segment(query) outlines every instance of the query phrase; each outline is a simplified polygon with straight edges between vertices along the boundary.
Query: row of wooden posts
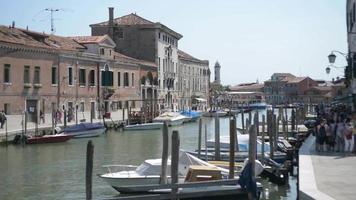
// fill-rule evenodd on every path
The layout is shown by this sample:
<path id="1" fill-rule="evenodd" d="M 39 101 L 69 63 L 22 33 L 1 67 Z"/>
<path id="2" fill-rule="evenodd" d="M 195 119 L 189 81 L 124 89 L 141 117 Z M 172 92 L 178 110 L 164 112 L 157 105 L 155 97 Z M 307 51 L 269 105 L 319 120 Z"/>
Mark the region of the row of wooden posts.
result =
<path id="1" fill-rule="evenodd" d="M 262 115 L 262 129 L 261 134 L 264 139 L 266 126 L 267 124 L 267 133 L 269 137 L 270 147 L 270 154 L 273 159 L 273 153 L 277 145 L 278 132 L 276 127 L 279 127 L 279 119 L 282 119 L 285 128 L 288 117 L 279 115 L 278 117 L 270 110 L 266 112 L 268 116 Z M 171 161 L 171 185 L 172 199 L 177 199 L 178 195 L 178 166 L 179 160 L 180 138 L 178 131 L 174 130 L 172 134 Z M 259 113 L 255 112 L 253 119 L 251 113 L 249 113 L 249 117 L 246 124 L 246 131 L 249 135 L 249 162 L 251 162 L 252 170 L 255 169 L 255 165 L 257 146 L 257 137 L 259 134 Z M 230 127 L 229 131 L 230 135 L 229 164 L 229 179 L 233 179 L 235 176 L 234 172 L 235 166 L 235 152 L 238 151 L 238 142 L 236 128 L 236 117 L 234 116 L 230 118 Z M 92 199 L 92 183 L 93 161 L 94 146 L 90 140 L 87 145 L 86 176 L 86 200 Z M 167 184 L 167 163 L 168 159 L 169 137 L 168 125 L 164 123 L 162 134 L 163 143 L 162 156 L 161 171 L 160 184 Z M 218 115 L 215 118 L 215 160 L 220 160 L 220 125 Z M 201 156 L 202 134 L 202 119 L 199 119 L 198 153 L 199 158 Z M 294 111 L 292 111 L 292 123 L 297 124 L 297 119 Z M 262 156 L 264 156 L 264 140 L 262 138 Z M 205 123 L 205 143 L 207 140 L 207 127 Z M 255 179 L 255 171 L 253 170 L 251 176 L 253 181 Z M 249 193 L 249 197 L 252 199 L 253 194 Z M 242 119 L 244 122 L 244 116 L 242 112 Z M 296 127 L 291 126 L 294 130 Z"/>

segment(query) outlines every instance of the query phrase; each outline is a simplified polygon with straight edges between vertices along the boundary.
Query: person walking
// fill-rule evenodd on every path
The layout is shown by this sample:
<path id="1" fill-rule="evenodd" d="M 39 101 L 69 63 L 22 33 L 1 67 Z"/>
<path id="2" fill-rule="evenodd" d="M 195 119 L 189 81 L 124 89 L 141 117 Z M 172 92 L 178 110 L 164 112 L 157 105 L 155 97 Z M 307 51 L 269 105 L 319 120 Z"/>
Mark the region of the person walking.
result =
<path id="1" fill-rule="evenodd" d="M 336 152 L 344 152 L 345 144 L 344 135 L 344 131 L 345 125 L 344 127 L 344 123 L 339 117 L 338 122 L 336 126 Z"/>
<path id="2" fill-rule="evenodd" d="M 324 145 L 326 141 L 327 136 L 326 133 L 328 128 L 326 122 L 325 118 L 324 120 L 323 118 L 322 121 L 320 125 L 318 125 L 317 130 L 317 134 L 319 138 L 318 137 L 319 144 L 319 148 L 316 150 L 321 152 L 325 151 L 325 149 Z"/>
<path id="3" fill-rule="evenodd" d="M 352 136 L 352 128 L 353 130 L 350 119 L 347 119 L 345 125 L 344 131 L 345 139 L 345 153 L 348 152 L 346 153 L 351 153 Z"/>
<path id="4" fill-rule="evenodd" d="M 4 124 L 6 123 L 6 118 L 7 120 L 5 113 L 3 109 L 0 113 L 0 128 L 2 129 Z"/>
<path id="5" fill-rule="evenodd" d="M 353 153 L 355 153 L 356 155 L 356 112 L 354 113 L 353 113 L 352 117 L 353 133 Z"/>

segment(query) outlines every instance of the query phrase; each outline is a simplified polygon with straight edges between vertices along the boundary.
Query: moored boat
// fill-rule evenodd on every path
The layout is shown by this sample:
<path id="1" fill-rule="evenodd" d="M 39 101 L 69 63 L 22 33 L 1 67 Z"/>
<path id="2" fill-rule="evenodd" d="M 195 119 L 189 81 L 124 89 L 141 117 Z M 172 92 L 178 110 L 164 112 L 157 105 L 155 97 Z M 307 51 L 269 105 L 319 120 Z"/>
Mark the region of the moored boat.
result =
<path id="1" fill-rule="evenodd" d="M 169 126 L 175 126 L 183 124 L 183 123 L 186 119 L 187 118 L 179 113 L 175 112 L 166 112 L 155 118 L 154 118 L 153 122 L 159 122 L 164 123 L 165 121 L 168 125 Z"/>
<path id="2" fill-rule="evenodd" d="M 150 186 L 158 185 L 159 184 L 161 169 L 161 159 L 148 159 L 143 162 L 140 166 L 124 165 L 108 165 L 102 166 L 108 168 L 109 173 L 104 174 L 98 176 L 101 178 L 115 189 L 120 192 L 146 192 Z M 189 166 L 196 165 L 213 167 L 221 171 L 222 174 L 225 178 L 228 174 L 228 170 L 215 166 L 199 159 L 183 151 L 181 151 L 179 159 L 178 174 L 180 183 L 184 182 L 184 181 L 189 169 Z M 114 167 L 118 167 L 123 169 L 115 172 Z M 171 181 L 169 170 L 167 176 L 169 182 Z M 167 163 L 167 168 L 170 169 L 170 159 Z"/>
<path id="3" fill-rule="evenodd" d="M 104 133 L 105 129 L 106 130 L 105 126 L 101 123 L 82 123 L 74 125 L 64 128 L 63 132 L 66 134 L 73 136 L 73 138 L 80 138 L 95 137 L 99 136 Z"/>
<path id="4" fill-rule="evenodd" d="M 141 124 L 127 125 L 123 128 L 126 130 L 152 130 L 161 129 L 163 127 L 163 123 L 159 122 L 155 122 L 153 123 L 145 123 Z"/>
<path id="5" fill-rule="evenodd" d="M 202 116 L 207 117 L 216 117 L 214 116 L 218 115 L 218 117 L 223 117 L 227 115 L 227 112 L 225 111 L 219 110 L 217 111 L 211 111 L 203 113 Z"/>
<path id="6" fill-rule="evenodd" d="M 70 135 L 65 134 L 61 133 L 63 134 L 46 135 L 40 136 L 27 136 L 25 141 L 27 145 L 28 144 L 35 144 L 52 143 L 56 143 L 63 142 L 67 141 L 73 137 Z"/>
<path id="7" fill-rule="evenodd" d="M 201 113 L 196 111 L 190 110 L 186 110 L 179 112 L 184 116 L 186 117 L 186 122 L 192 122 L 196 121 L 201 117 Z"/>

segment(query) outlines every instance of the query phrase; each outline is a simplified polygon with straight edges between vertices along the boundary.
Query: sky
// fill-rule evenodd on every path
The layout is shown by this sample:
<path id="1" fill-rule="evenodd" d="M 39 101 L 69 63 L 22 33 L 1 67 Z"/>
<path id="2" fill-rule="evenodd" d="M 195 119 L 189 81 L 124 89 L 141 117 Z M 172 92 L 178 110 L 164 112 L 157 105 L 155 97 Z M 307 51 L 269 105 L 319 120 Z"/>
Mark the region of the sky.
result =
<path id="1" fill-rule="evenodd" d="M 188 0 L 71 0 L 1 0 L 0 13 L 0 25 L 9 25 L 15 20 L 15 26 L 24 28 L 28 26 L 30 30 L 50 32 L 50 13 L 44 10 L 48 8 L 61 9 L 54 13 L 55 34 L 63 36 L 91 35 L 90 24 L 107 21 L 108 17 L 108 7 L 114 7 L 114 17 L 134 13 L 151 21 L 161 23 L 183 35 L 179 42 L 180 49 L 199 59 L 209 60 L 211 72 L 216 61 L 220 62 L 222 85 L 234 85 L 248 82 L 265 81 L 275 72 L 287 72 L 299 76 L 308 76 L 312 78 L 330 80 L 338 76 L 343 77 L 343 70 L 331 68 L 331 72 L 328 76 L 324 69 L 329 65 L 327 57 L 333 49 L 347 53 L 346 16 L 346 0 Z M 335 66 L 346 66 L 346 60 L 341 55 L 337 54 Z"/>

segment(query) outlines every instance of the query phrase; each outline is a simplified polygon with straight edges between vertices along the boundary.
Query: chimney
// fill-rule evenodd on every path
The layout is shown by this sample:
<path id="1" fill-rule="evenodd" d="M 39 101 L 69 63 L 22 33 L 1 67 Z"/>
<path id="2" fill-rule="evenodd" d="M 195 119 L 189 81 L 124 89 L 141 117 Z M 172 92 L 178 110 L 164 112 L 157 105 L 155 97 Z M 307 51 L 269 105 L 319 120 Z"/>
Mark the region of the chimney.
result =
<path id="1" fill-rule="evenodd" d="M 108 35 L 113 39 L 113 23 L 114 9 L 113 7 L 109 7 L 109 21 L 108 23 L 109 27 L 108 31 Z"/>
<path id="2" fill-rule="evenodd" d="M 109 25 L 112 26 L 113 25 L 113 21 L 114 9 L 113 7 L 109 7 Z"/>
<path id="3" fill-rule="evenodd" d="M 12 21 L 12 26 L 10 27 L 15 28 L 15 21 Z"/>

